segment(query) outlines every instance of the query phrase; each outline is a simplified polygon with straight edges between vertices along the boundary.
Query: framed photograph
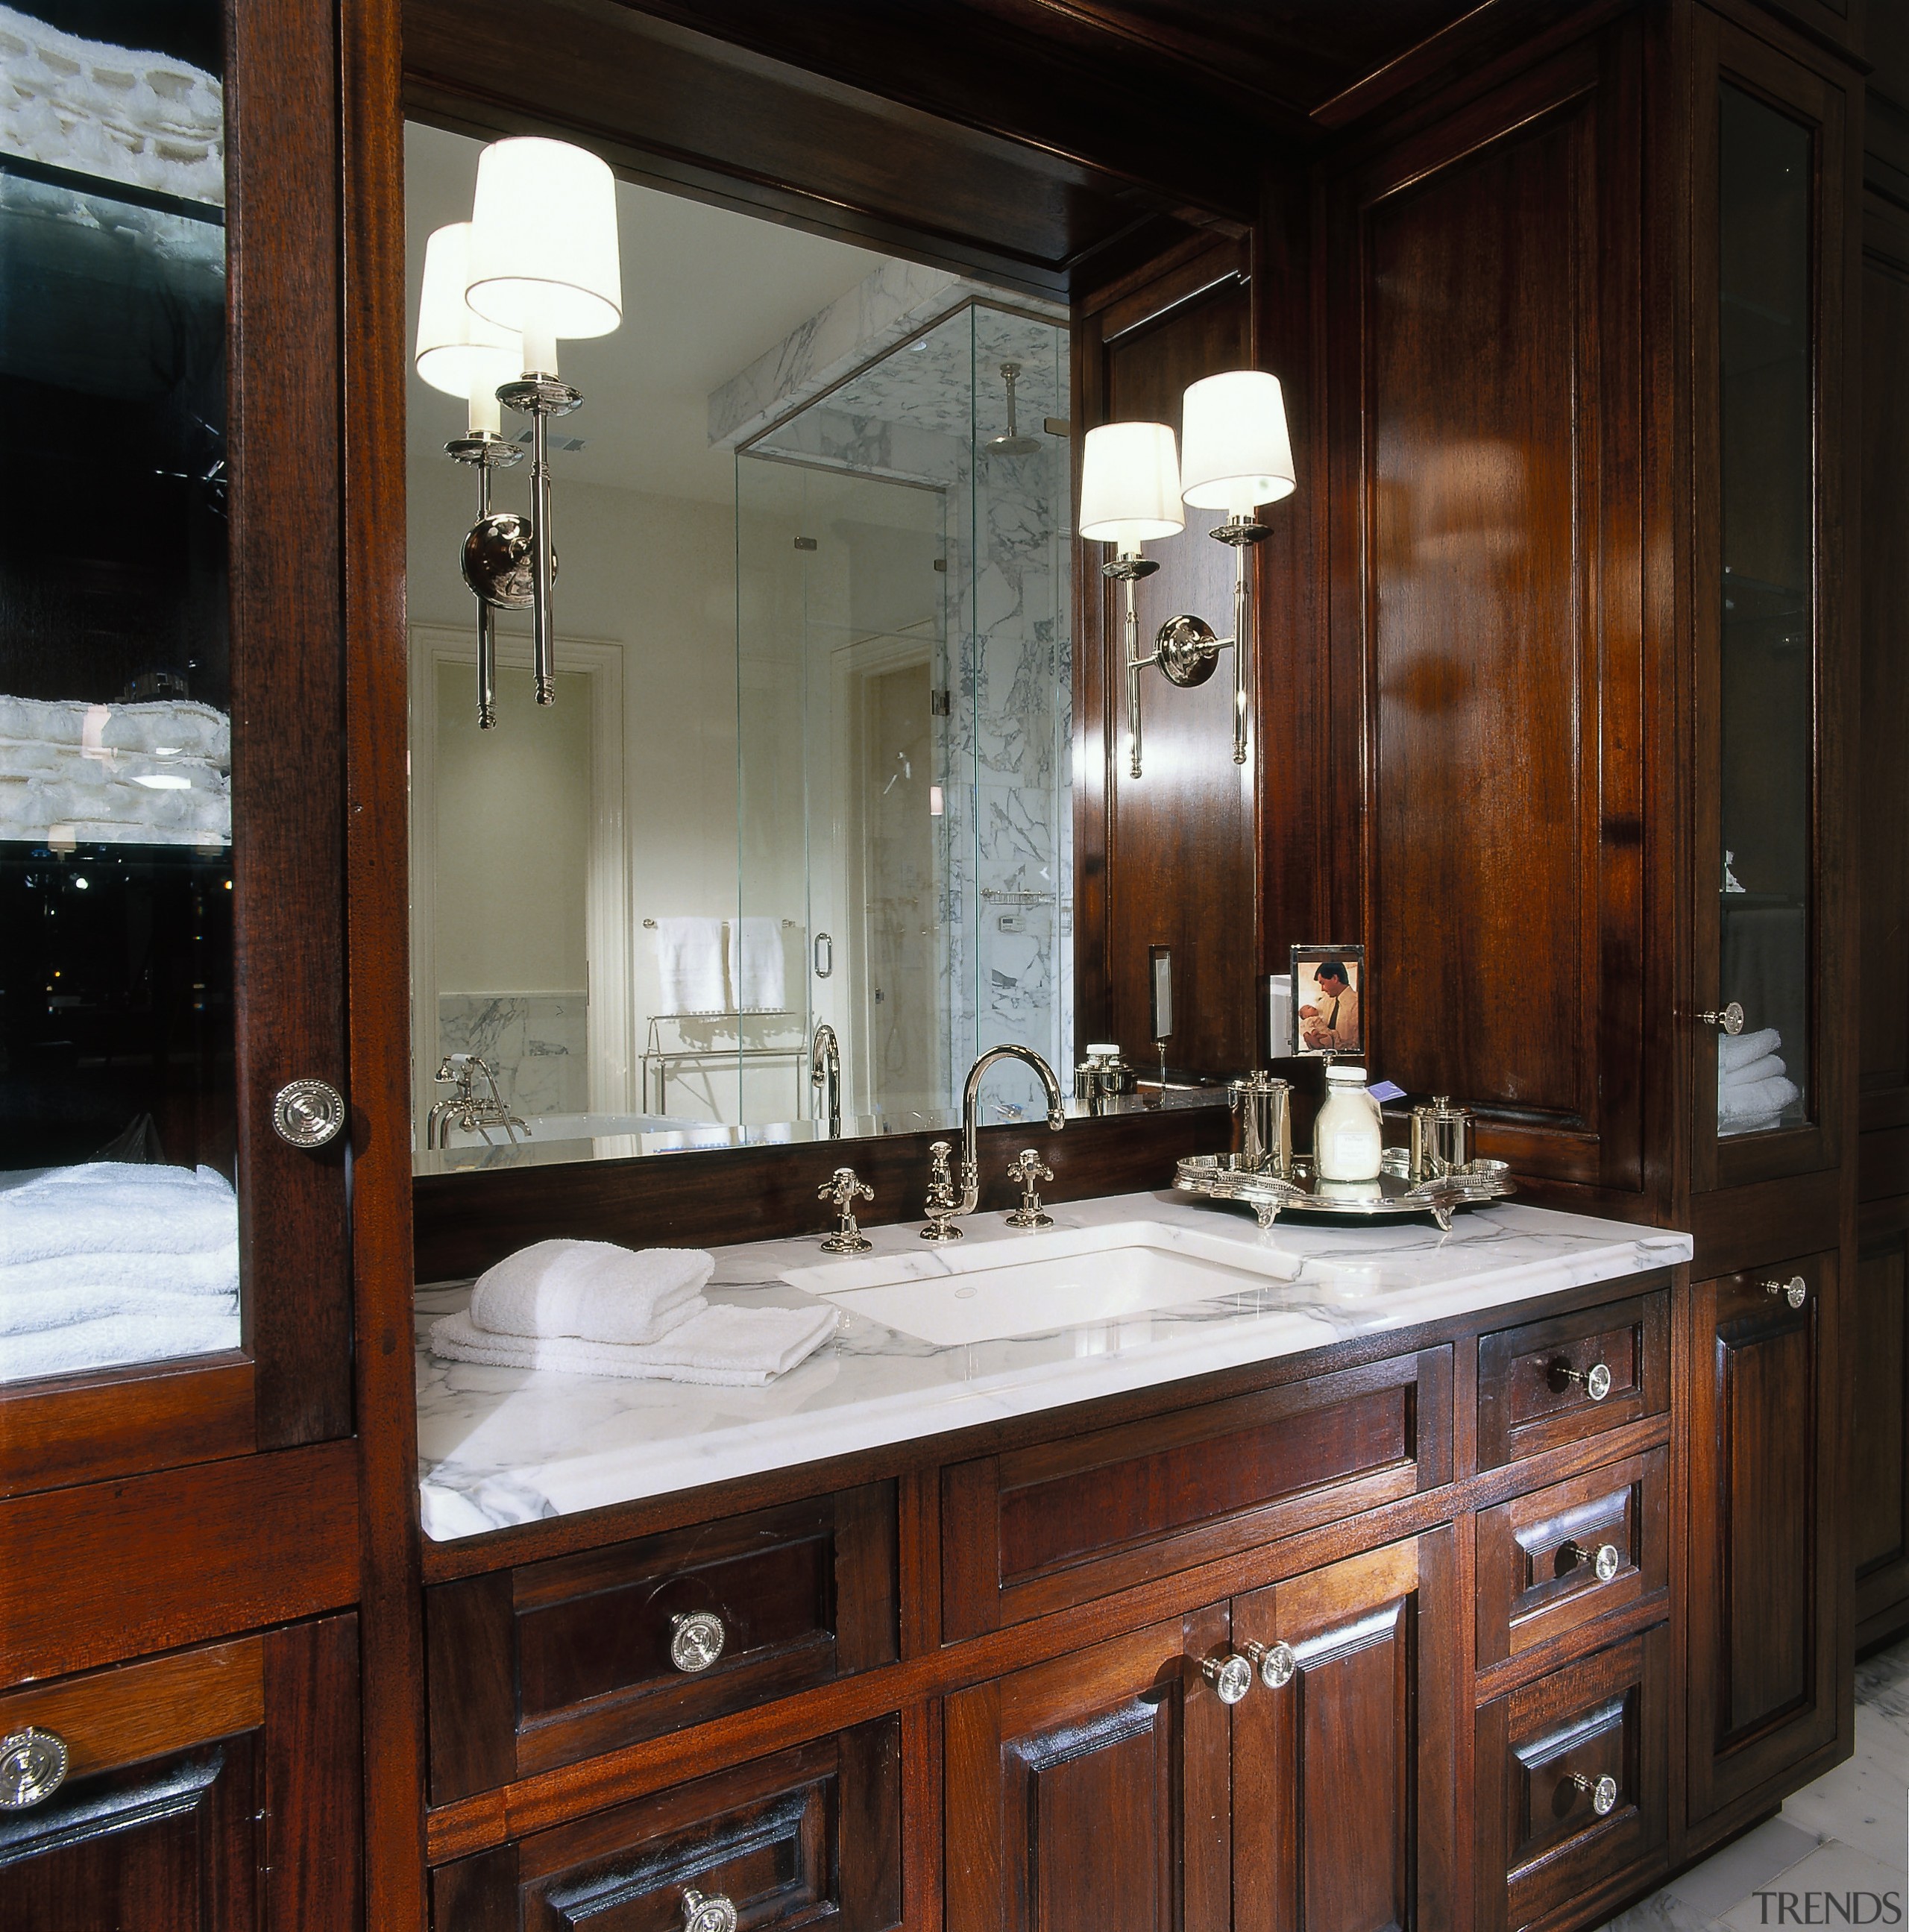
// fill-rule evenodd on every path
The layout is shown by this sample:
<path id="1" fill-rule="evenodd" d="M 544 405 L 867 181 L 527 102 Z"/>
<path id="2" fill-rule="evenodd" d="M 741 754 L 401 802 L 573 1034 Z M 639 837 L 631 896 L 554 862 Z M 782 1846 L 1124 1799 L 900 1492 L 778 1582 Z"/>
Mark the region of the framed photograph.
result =
<path id="1" fill-rule="evenodd" d="M 1292 969 L 1292 1052 L 1296 1055 L 1357 1055 L 1364 1054 L 1363 1007 L 1365 956 L 1363 946 L 1294 945 L 1290 949 Z"/>

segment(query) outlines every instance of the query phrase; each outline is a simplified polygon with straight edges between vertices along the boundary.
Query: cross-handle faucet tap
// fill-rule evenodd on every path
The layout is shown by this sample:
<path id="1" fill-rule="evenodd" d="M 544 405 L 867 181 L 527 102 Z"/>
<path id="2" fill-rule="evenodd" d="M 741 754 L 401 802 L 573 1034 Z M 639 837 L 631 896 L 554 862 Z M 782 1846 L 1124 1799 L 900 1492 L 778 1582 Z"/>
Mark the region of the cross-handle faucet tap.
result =
<path id="1" fill-rule="evenodd" d="M 453 1085 L 453 1093 L 436 1102 L 429 1112 L 426 1128 L 426 1148 L 434 1150 L 448 1146 L 447 1134 L 453 1128 L 465 1132 L 479 1132 L 489 1144 L 489 1126 L 502 1125 L 511 1144 L 515 1145 L 519 1130 L 527 1137 L 530 1130 L 503 1102 L 494 1070 L 484 1059 L 474 1054 L 453 1054 L 444 1056 L 434 1079 L 437 1084 Z M 482 1096 L 474 1090 L 475 1080 L 482 1076 L 488 1091 Z"/>
<path id="2" fill-rule="evenodd" d="M 1007 1225 L 1019 1228 L 1036 1228 L 1053 1226 L 1052 1217 L 1043 1211 L 1040 1190 L 1041 1184 L 1055 1179 L 1053 1171 L 1043 1162 L 1036 1149 L 1024 1149 L 1009 1167 L 1009 1178 L 1020 1186 L 1022 1207 L 1006 1216 Z"/>
<path id="3" fill-rule="evenodd" d="M 833 1204 L 836 1211 L 836 1231 L 821 1244 L 823 1252 L 837 1254 L 851 1254 L 869 1252 L 873 1244 L 863 1234 L 857 1225 L 855 1204 L 857 1200 L 873 1200 L 873 1187 L 860 1181 L 851 1167 L 844 1166 L 836 1169 L 832 1180 L 818 1187 L 818 1199 Z"/>
<path id="4" fill-rule="evenodd" d="M 1065 1105 L 1058 1079 L 1050 1065 L 1034 1050 L 1014 1044 L 992 1048 L 977 1059 L 969 1071 L 964 1088 L 962 1114 L 962 1154 L 960 1194 L 956 1196 L 948 1162 L 951 1150 L 947 1143 L 938 1142 L 931 1146 L 931 1186 L 926 1207 L 928 1224 L 920 1231 L 923 1240 L 944 1243 L 960 1238 L 962 1231 L 954 1224 L 957 1219 L 973 1214 L 979 1203 L 980 1183 L 977 1138 L 979 1090 L 985 1072 L 1001 1058 L 1017 1058 L 1033 1070 L 1042 1082 L 1048 1102 L 1047 1120 L 1051 1131 L 1060 1132 L 1066 1124 Z"/>

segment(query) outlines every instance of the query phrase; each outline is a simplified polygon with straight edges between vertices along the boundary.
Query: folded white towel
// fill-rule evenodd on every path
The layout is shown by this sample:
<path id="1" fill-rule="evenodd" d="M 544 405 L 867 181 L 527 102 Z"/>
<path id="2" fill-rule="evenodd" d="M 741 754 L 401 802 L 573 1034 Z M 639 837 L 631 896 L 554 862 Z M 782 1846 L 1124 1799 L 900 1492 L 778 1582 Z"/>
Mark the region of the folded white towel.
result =
<path id="1" fill-rule="evenodd" d="M 1734 1036 L 1720 1035 L 1718 1042 L 1718 1065 L 1721 1076 L 1780 1050 L 1781 1036 L 1777 1029 L 1767 1028 Z"/>
<path id="2" fill-rule="evenodd" d="M 732 922 L 728 928 L 728 958 L 730 986 L 737 1008 L 743 1011 L 777 1011 L 784 1007 L 786 988 L 781 920 L 751 916 Z"/>
<path id="3" fill-rule="evenodd" d="M 474 1326 L 494 1334 L 521 1337 L 566 1337 L 619 1345 L 654 1343 L 707 1305 L 698 1292 L 713 1272 L 713 1258 L 704 1251 L 666 1248 L 635 1251 L 602 1241 L 556 1239 L 538 1242 L 506 1258 L 479 1277 L 469 1310 Z"/>
<path id="4" fill-rule="evenodd" d="M 1720 1123 L 1735 1122 L 1758 1116 L 1776 1114 L 1800 1098 L 1800 1089 L 1787 1078 L 1778 1077 L 1739 1088 L 1726 1088 L 1719 1092 L 1718 1112 Z"/>
<path id="5" fill-rule="evenodd" d="M 205 759 L 223 770 L 230 762 L 230 724 L 227 715 L 208 705 L 190 700 L 170 700 L 112 705 L 91 704 L 83 700 L 38 700 L 0 694 L 0 737 L 21 742 L 69 745 L 92 753 L 122 751 Z"/>
<path id="6" fill-rule="evenodd" d="M 1762 1080 L 1784 1077 L 1787 1070 L 1781 1056 L 1771 1053 L 1738 1068 L 1720 1073 L 1720 1087 L 1725 1090 L 1754 1084 Z"/>
<path id="7" fill-rule="evenodd" d="M 0 1336 L 0 1384 L 101 1367 L 159 1361 L 239 1348 L 242 1324 L 235 1298 L 229 1310 L 218 1303 L 203 1303 L 191 1312 L 170 1314 L 123 1313 L 68 1324 L 32 1334 Z"/>
<path id="8" fill-rule="evenodd" d="M 728 1006 L 725 946 L 725 922 L 717 918 L 673 916 L 656 921 L 656 946 L 664 1011 L 673 1012 L 720 1012 Z"/>
<path id="9" fill-rule="evenodd" d="M 1772 1112 L 1747 1118 L 1719 1118 L 1718 1131 L 1720 1137 L 1732 1136 L 1769 1130 L 1779 1125 L 1780 1113 Z"/>
<path id="10" fill-rule="evenodd" d="M 462 1312 L 442 1317 L 431 1328 L 430 1346 L 440 1357 L 508 1368 L 745 1388 L 761 1387 L 801 1362 L 833 1333 L 839 1318 L 834 1308 L 748 1307 L 720 1304 L 707 1307 L 656 1343 L 644 1346 L 585 1342 L 566 1337 L 524 1337 L 498 1335 L 479 1329 Z"/>
<path id="11" fill-rule="evenodd" d="M 0 1349 L 4 1349 L 12 1336 L 36 1335 L 57 1328 L 119 1316 L 195 1321 L 206 1315 L 229 1314 L 239 1308 L 236 1287 L 213 1295 L 152 1286 L 131 1292 L 125 1287 L 80 1285 L 18 1293 L 0 1286 Z"/>
<path id="12" fill-rule="evenodd" d="M 117 1253 L 72 1256 L 0 1266 L 0 1334 L 17 1333 L 53 1324 L 36 1312 L 70 1304 L 80 1311 L 57 1318 L 65 1322 L 147 1306 L 149 1297 L 164 1297 L 167 1303 L 236 1294 L 239 1280 L 239 1252 L 236 1242 L 224 1248 L 173 1256 Z"/>
<path id="13" fill-rule="evenodd" d="M 237 1240 L 237 1203 L 230 1184 L 214 1170 L 128 1162 L 95 1162 L 53 1170 L 21 1186 L 0 1192 L 0 1264 L 17 1264 L 76 1256 L 112 1254 L 155 1258 L 227 1250 Z M 154 1260 L 153 1273 L 163 1270 L 164 1262 Z"/>

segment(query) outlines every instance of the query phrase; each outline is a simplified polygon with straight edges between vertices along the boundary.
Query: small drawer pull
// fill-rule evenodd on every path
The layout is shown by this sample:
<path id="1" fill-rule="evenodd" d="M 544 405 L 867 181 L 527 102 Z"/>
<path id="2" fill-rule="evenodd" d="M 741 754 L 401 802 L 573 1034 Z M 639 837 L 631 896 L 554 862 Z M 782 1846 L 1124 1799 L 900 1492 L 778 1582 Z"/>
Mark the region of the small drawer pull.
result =
<path id="1" fill-rule="evenodd" d="M 1607 1816 L 1615 1808 L 1619 1795 L 1616 1779 L 1607 1774 L 1592 1780 L 1580 1774 L 1572 1774 L 1568 1781 L 1579 1790 L 1590 1795 L 1592 1811 L 1599 1817 Z"/>
<path id="2" fill-rule="evenodd" d="M 1766 1294 L 1772 1297 L 1781 1296 L 1792 1310 L 1801 1310 L 1807 1298 L 1808 1288 L 1805 1277 L 1796 1274 L 1786 1282 L 1773 1279 L 1765 1279 L 1760 1283 Z"/>
<path id="3" fill-rule="evenodd" d="M 53 1795 L 65 1780 L 69 1762 L 68 1747 L 59 1736 L 30 1726 L 0 1738 L 0 1810 L 20 1811 L 35 1807 Z"/>
<path id="4" fill-rule="evenodd" d="M 672 1616 L 669 1654 L 674 1667 L 687 1674 L 697 1674 L 711 1668 L 720 1658 L 726 1642 L 726 1630 L 721 1618 L 710 1611 L 699 1611 Z"/>
<path id="5" fill-rule="evenodd" d="M 1296 1673 L 1296 1656 L 1289 1645 L 1281 1640 L 1269 1646 L 1249 1642 L 1241 1646 L 1259 1670 L 1262 1681 L 1268 1689 L 1277 1690 L 1284 1687 Z"/>
<path id="6" fill-rule="evenodd" d="M 1245 1656 L 1234 1652 L 1201 1660 L 1200 1670 L 1223 1703 L 1230 1706 L 1239 1703 L 1250 1693 L 1253 1681 L 1253 1667 Z"/>
<path id="7" fill-rule="evenodd" d="M 1601 1402 L 1610 1392 L 1613 1380 L 1610 1370 L 1606 1364 L 1598 1362 L 1587 1370 L 1579 1370 L 1561 1362 L 1553 1365 L 1552 1373 L 1562 1380 L 1580 1384 L 1592 1402 Z"/>
<path id="8" fill-rule="evenodd" d="M 1574 1567 L 1588 1565 L 1592 1568 L 1599 1582 L 1609 1582 L 1616 1574 L 1622 1564 L 1622 1556 L 1616 1544 L 1607 1542 L 1598 1546 L 1594 1552 L 1573 1540 L 1569 1540 L 1560 1546 L 1561 1553 L 1565 1555 Z"/>
<path id="9" fill-rule="evenodd" d="M 1745 1017 L 1740 1002 L 1731 1001 L 1721 1009 L 1700 1012 L 1696 1016 L 1700 1023 L 1713 1026 L 1722 1033 L 1732 1036 L 1740 1036 L 1745 1026 Z"/>
<path id="10" fill-rule="evenodd" d="M 738 1913 L 734 1904 L 727 1896 L 719 1894 L 707 1896 L 692 1888 L 685 1889 L 682 1899 L 685 1932 L 735 1932 L 738 1924 Z"/>

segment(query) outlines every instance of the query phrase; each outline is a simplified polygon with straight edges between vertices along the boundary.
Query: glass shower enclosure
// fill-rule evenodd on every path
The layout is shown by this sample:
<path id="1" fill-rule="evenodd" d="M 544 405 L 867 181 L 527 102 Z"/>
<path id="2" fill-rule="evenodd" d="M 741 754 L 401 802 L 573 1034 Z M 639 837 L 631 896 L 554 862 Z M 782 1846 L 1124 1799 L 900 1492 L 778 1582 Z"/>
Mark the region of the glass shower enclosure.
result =
<path id="1" fill-rule="evenodd" d="M 745 1125 L 812 1118 L 809 1048 L 822 1022 L 839 1040 L 846 1131 L 902 1131 L 945 1120 L 974 1058 L 1004 1042 L 1029 1045 L 1064 1069 L 1072 1048 L 1071 689 L 1067 332 L 1052 321 L 972 300 L 761 432 L 737 453 L 739 892 L 731 967 L 735 1088 Z M 989 1083 L 993 1118 L 1040 1112 L 1037 1084 L 1023 1068 L 1004 1066 Z"/>

